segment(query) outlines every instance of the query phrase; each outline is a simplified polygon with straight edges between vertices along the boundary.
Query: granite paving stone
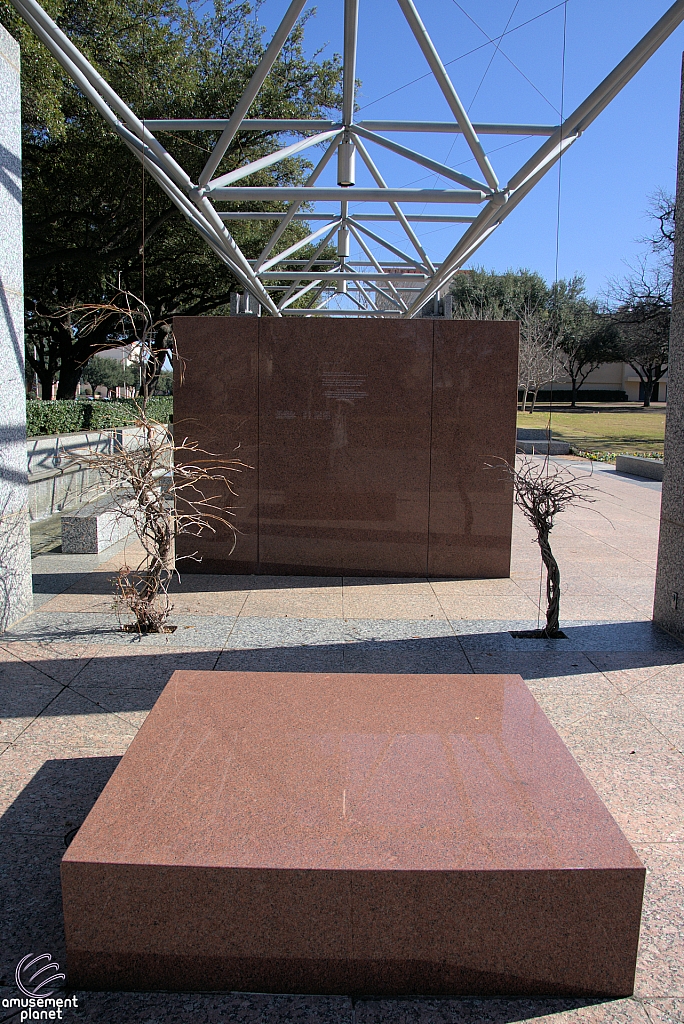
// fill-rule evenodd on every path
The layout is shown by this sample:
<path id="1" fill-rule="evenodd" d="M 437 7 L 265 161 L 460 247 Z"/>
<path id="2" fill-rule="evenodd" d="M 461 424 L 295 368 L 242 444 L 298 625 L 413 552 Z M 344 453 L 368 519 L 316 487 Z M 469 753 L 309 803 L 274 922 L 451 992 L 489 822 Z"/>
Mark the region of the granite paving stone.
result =
<path id="1" fill-rule="evenodd" d="M 658 677 L 669 666 L 674 666 L 676 672 L 684 672 L 684 647 L 667 651 L 640 652 L 628 651 L 592 651 L 590 657 L 592 662 L 619 691 L 627 693 L 643 682 Z"/>
<path id="2" fill-rule="evenodd" d="M 673 752 L 617 752 L 596 752 L 585 750 L 579 742 L 570 748 L 574 756 L 631 843 L 684 842 L 684 791 L 681 786 L 684 775 L 684 761 L 681 754 Z"/>
<path id="3" fill-rule="evenodd" d="M 16 625 L 5 634 L 8 641 L 72 642 L 87 644 L 90 654 L 100 643 L 125 647 L 134 645 L 153 648 L 186 647 L 222 648 L 236 622 L 236 616 L 180 615 L 173 617 L 173 633 L 140 635 L 136 632 L 123 631 L 114 615 L 107 616 L 95 613 L 45 613 L 41 610 Z"/>
<path id="4" fill-rule="evenodd" d="M 327 586 L 323 583 L 314 579 L 311 587 L 255 589 L 248 594 L 241 615 L 245 617 L 275 617 L 325 619 L 341 619 L 343 604 L 341 582 L 335 582 Z"/>
<path id="5" fill-rule="evenodd" d="M 573 730 L 577 730 L 583 736 L 583 723 L 584 719 L 601 710 L 609 700 L 606 695 L 594 692 L 587 693 L 555 690 L 547 690 L 542 687 L 531 687 L 531 690 L 542 709 L 568 745 L 573 737 Z"/>
<path id="6" fill-rule="evenodd" d="M 417 619 L 413 620 L 407 618 L 395 619 L 382 619 L 350 618 L 345 620 L 343 630 L 345 640 L 351 642 L 375 640 L 416 640 L 422 638 L 445 637 L 454 637 L 454 631 L 448 621 L 444 620 Z"/>
<path id="7" fill-rule="evenodd" d="M 321 672 L 344 672 L 344 645 L 340 643 L 334 644 L 312 644 L 304 646 L 291 645 L 268 647 L 263 646 L 223 651 L 216 665 L 216 669 L 228 671 L 254 671 Z"/>
<path id="8" fill-rule="evenodd" d="M 2 649 L 47 677 L 63 685 L 74 679 L 87 663 L 92 653 L 88 640 L 70 642 L 52 641 L 47 638 L 32 641 L 16 640 L 9 640 L 2 645 Z"/>
<path id="9" fill-rule="evenodd" d="M 475 596 L 518 596 L 521 588 L 519 582 L 512 577 L 500 579 L 462 579 L 436 578 L 432 577 L 429 581 L 431 588 L 438 598 L 446 597 Z M 538 565 L 536 571 L 538 576 Z"/>
<path id="10" fill-rule="evenodd" d="M 344 638 L 342 622 L 336 619 L 316 619 L 287 617 L 277 617 L 272 619 L 267 617 L 253 616 L 239 618 L 225 646 L 230 650 L 241 650 L 253 648 L 322 645 L 342 642 Z"/>
<path id="11" fill-rule="evenodd" d="M 525 1021 L 533 1021 L 537 1024 L 651 1024 L 643 1007 L 637 1000 L 627 999 L 596 1003 L 578 1000 L 547 999 L 509 1000 L 500 999 L 480 1000 L 473 999 L 451 1000 L 416 999 L 412 1000 L 357 1000 L 356 1005 L 356 1024 L 514 1024 Z"/>
<path id="12" fill-rule="evenodd" d="M 29 664 L 23 662 L 5 650 L 0 649 L 0 748 L 3 749 L 16 738 L 62 689 L 58 683 L 39 672 Z"/>
<path id="13" fill-rule="evenodd" d="M 48 760 L 78 757 L 84 758 L 122 755 L 138 730 L 123 718 L 111 713 L 99 712 L 94 703 L 66 689 L 53 700 L 44 713 L 33 721 L 2 754 L 2 773 L 0 777 L 0 808 L 4 809 L 12 802 Z"/>
<path id="14" fill-rule="evenodd" d="M 630 704 L 650 721 L 680 752 L 684 753 L 684 666 L 678 665 L 663 668 L 657 675 L 630 687 L 627 693 Z"/>
<path id="15" fill-rule="evenodd" d="M 112 1024 L 129 1024 L 134 1021 L 144 1024 L 186 1024 L 191 1021 L 195 1024 L 355 1024 L 353 1003 L 349 997 L 293 995 L 270 995 L 234 993 L 216 994 L 208 993 L 105 993 L 84 992 L 77 993 L 85 1021 Z"/>
<path id="16" fill-rule="evenodd" d="M 585 752 L 653 753 L 676 750 L 674 746 L 631 702 L 620 694 L 587 709 L 585 714 L 560 729 L 563 739 L 570 748 L 579 747 Z"/>
<path id="17" fill-rule="evenodd" d="M 473 670 L 457 638 L 446 636 L 396 640 L 381 639 L 352 641 L 345 644 L 343 649 L 344 671 L 352 672 L 405 673 L 469 673 Z"/>
<path id="18" fill-rule="evenodd" d="M 573 677 L 578 676 L 584 677 L 580 687 L 584 692 L 589 684 L 592 689 L 602 693 L 612 692 L 610 684 L 596 668 L 586 655 L 581 652 L 573 652 L 571 659 L 564 653 L 556 651 L 524 651 L 511 650 L 502 652 L 490 651 L 481 653 L 469 652 L 469 658 L 475 672 L 519 673 L 533 689 L 535 685 L 542 685 L 546 688 L 573 684 Z"/>
<path id="19" fill-rule="evenodd" d="M 650 1020 L 650 1024 L 684 1024 L 684 998 L 667 998 L 665 999 L 645 999 L 644 1004 Z"/>
<path id="20" fill-rule="evenodd" d="M 563 621 L 568 623 L 574 620 L 586 620 L 590 618 L 601 618 L 607 621 L 627 621 L 642 618 L 641 610 L 626 600 L 616 596 L 582 595 L 563 595 L 561 599 Z M 652 608 L 652 597 L 647 609 Z"/>
<path id="21" fill-rule="evenodd" d="M 18 993 L 13 979 L 15 964 L 27 953 L 49 951 L 59 964 L 65 964 L 65 943 L 61 909 L 60 862 L 65 849 L 63 836 L 22 835 L 3 831 L 2 840 L 3 855 L 0 859 L 0 902 L 4 910 L 0 918 L 0 945 L 3 963 L 0 972 L 4 985 L 2 996 L 16 997 Z"/>
<path id="22" fill-rule="evenodd" d="M 361 578 L 352 581 L 345 579 L 343 594 L 344 616 L 346 620 L 363 619 L 428 620 L 433 619 L 442 620 L 446 618 L 441 601 L 437 598 L 433 589 L 427 580 L 375 580 L 365 581 Z"/>
<path id="23" fill-rule="evenodd" d="M 440 595 L 439 600 L 445 615 L 449 620 L 471 620 L 486 617 L 501 620 L 526 619 L 536 619 L 538 608 L 537 602 L 520 591 L 517 595 L 508 596 L 488 595 L 446 596 Z"/>
<path id="24" fill-rule="evenodd" d="M 647 868 L 647 875 L 643 909 L 635 994 L 640 997 L 677 996 L 684 1000 L 684 944 L 681 939 L 684 932 L 684 842 L 675 842 L 648 846 L 637 846 L 636 851 Z"/>
<path id="25" fill-rule="evenodd" d="M 70 685 L 70 689 L 81 695 L 106 711 L 114 712 L 138 728 L 151 708 L 173 672 L 179 669 L 214 669 L 222 649 L 210 650 L 175 649 L 151 650 L 146 646 L 123 647 L 116 645 L 104 645 L 99 647 L 87 665 Z"/>
<path id="26" fill-rule="evenodd" d="M 5 794 L 0 821 L 0 831 L 3 835 L 3 847 L 7 833 L 55 836 L 63 841 L 62 853 L 66 846 L 66 842 L 85 819 L 120 760 L 120 754 L 68 757 L 59 752 L 58 756 L 50 756 L 37 759 L 35 771 L 21 789 Z M 6 779 L 10 779 L 13 762 L 9 758 Z"/>

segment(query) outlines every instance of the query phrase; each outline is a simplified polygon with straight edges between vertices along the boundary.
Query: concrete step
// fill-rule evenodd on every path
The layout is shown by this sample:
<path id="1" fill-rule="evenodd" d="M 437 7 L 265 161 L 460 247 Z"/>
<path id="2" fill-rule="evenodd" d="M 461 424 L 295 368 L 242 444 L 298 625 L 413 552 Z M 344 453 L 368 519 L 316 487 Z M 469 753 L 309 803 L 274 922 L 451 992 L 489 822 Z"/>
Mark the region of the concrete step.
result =
<path id="1" fill-rule="evenodd" d="M 88 503 L 77 510 L 61 515 L 62 554 L 97 554 L 133 533 L 132 521 L 117 510 L 115 503 L 121 499 L 110 494 Z"/>
<path id="2" fill-rule="evenodd" d="M 653 459 L 630 455 L 617 455 L 615 468 L 616 472 L 637 476 L 659 481 L 663 481 L 663 475 L 664 465 L 663 460 Z"/>
<path id="3" fill-rule="evenodd" d="M 523 454 L 552 455 L 566 455 L 570 454 L 570 446 L 567 442 L 554 440 L 549 440 L 545 438 L 536 440 L 516 440 L 516 452 Z"/>

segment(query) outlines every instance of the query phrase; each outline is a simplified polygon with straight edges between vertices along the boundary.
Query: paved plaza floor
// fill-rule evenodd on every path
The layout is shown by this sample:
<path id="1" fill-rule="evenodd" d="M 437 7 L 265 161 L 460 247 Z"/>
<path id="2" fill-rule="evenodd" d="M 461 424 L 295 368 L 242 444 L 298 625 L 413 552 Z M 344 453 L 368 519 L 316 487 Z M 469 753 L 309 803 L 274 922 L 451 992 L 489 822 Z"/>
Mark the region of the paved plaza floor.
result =
<path id="1" fill-rule="evenodd" d="M 501 580 L 306 578 L 185 575 L 174 591 L 173 635 L 141 637 L 120 632 L 112 607 L 110 574 L 128 555 L 122 547 L 98 556 L 38 555 L 34 560 L 35 611 L 0 637 L 0 755 L 2 932 L 0 998 L 15 996 L 14 967 L 23 955 L 47 951 L 65 964 L 58 865 L 66 843 L 84 818 L 175 668 L 194 669 L 438 673 L 519 672 L 648 868 L 635 998 L 608 1002 L 568 1000 L 352 1000 L 340 997 L 227 994 L 82 993 L 78 1019 L 116 1024 L 169 1022 L 281 1022 L 365 1024 L 501 1024 L 532 1019 L 569 1024 L 667 1024 L 684 1021 L 684 647 L 651 624 L 661 484 L 619 475 L 609 466 L 596 466 L 591 480 L 595 504 L 572 509 L 559 519 L 551 537 L 562 572 L 561 623 L 568 639 L 547 641 L 512 638 L 509 631 L 537 626 L 540 588 L 540 556 L 530 527 L 516 513 L 511 578 Z"/>

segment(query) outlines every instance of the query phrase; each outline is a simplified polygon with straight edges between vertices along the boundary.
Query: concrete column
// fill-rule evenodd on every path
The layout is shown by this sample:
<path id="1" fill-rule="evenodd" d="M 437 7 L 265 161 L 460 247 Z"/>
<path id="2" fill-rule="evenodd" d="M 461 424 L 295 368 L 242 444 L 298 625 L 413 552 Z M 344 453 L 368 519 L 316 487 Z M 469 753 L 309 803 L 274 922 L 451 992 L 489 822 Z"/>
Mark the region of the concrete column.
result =
<path id="1" fill-rule="evenodd" d="M 684 640 L 684 60 L 680 112 L 676 205 L 680 229 L 676 232 L 673 283 L 673 305 L 671 322 L 668 373 L 667 419 L 665 437 L 664 470 L 656 583 L 653 618 L 656 623 Z"/>
<path id="2" fill-rule="evenodd" d="M 18 44 L 0 24 L 0 413 L 0 632 L 31 611 L 33 606 L 31 573 L 27 470 L 24 366 L 21 165 L 20 54 Z"/>

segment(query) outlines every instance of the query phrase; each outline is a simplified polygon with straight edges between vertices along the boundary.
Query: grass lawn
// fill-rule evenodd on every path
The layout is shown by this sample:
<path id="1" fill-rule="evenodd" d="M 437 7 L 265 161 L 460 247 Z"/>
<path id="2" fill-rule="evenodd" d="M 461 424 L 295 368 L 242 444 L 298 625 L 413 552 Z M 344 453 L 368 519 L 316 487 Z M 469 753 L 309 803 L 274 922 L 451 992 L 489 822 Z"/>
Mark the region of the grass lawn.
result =
<path id="1" fill-rule="evenodd" d="M 665 426 L 665 413 L 663 409 L 647 410 L 637 407 L 629 412 L 612 408 L 596 411 L 559 412 L 554 410 L 551 414 L 552 437 L 566 441 L 576 448 L 589 451 L 624 452 L 662 452 Z M 518 427 L 545 428 L 549 422 L 549 411 L 545 410 L 531 414 L 518 412 Z"/>

